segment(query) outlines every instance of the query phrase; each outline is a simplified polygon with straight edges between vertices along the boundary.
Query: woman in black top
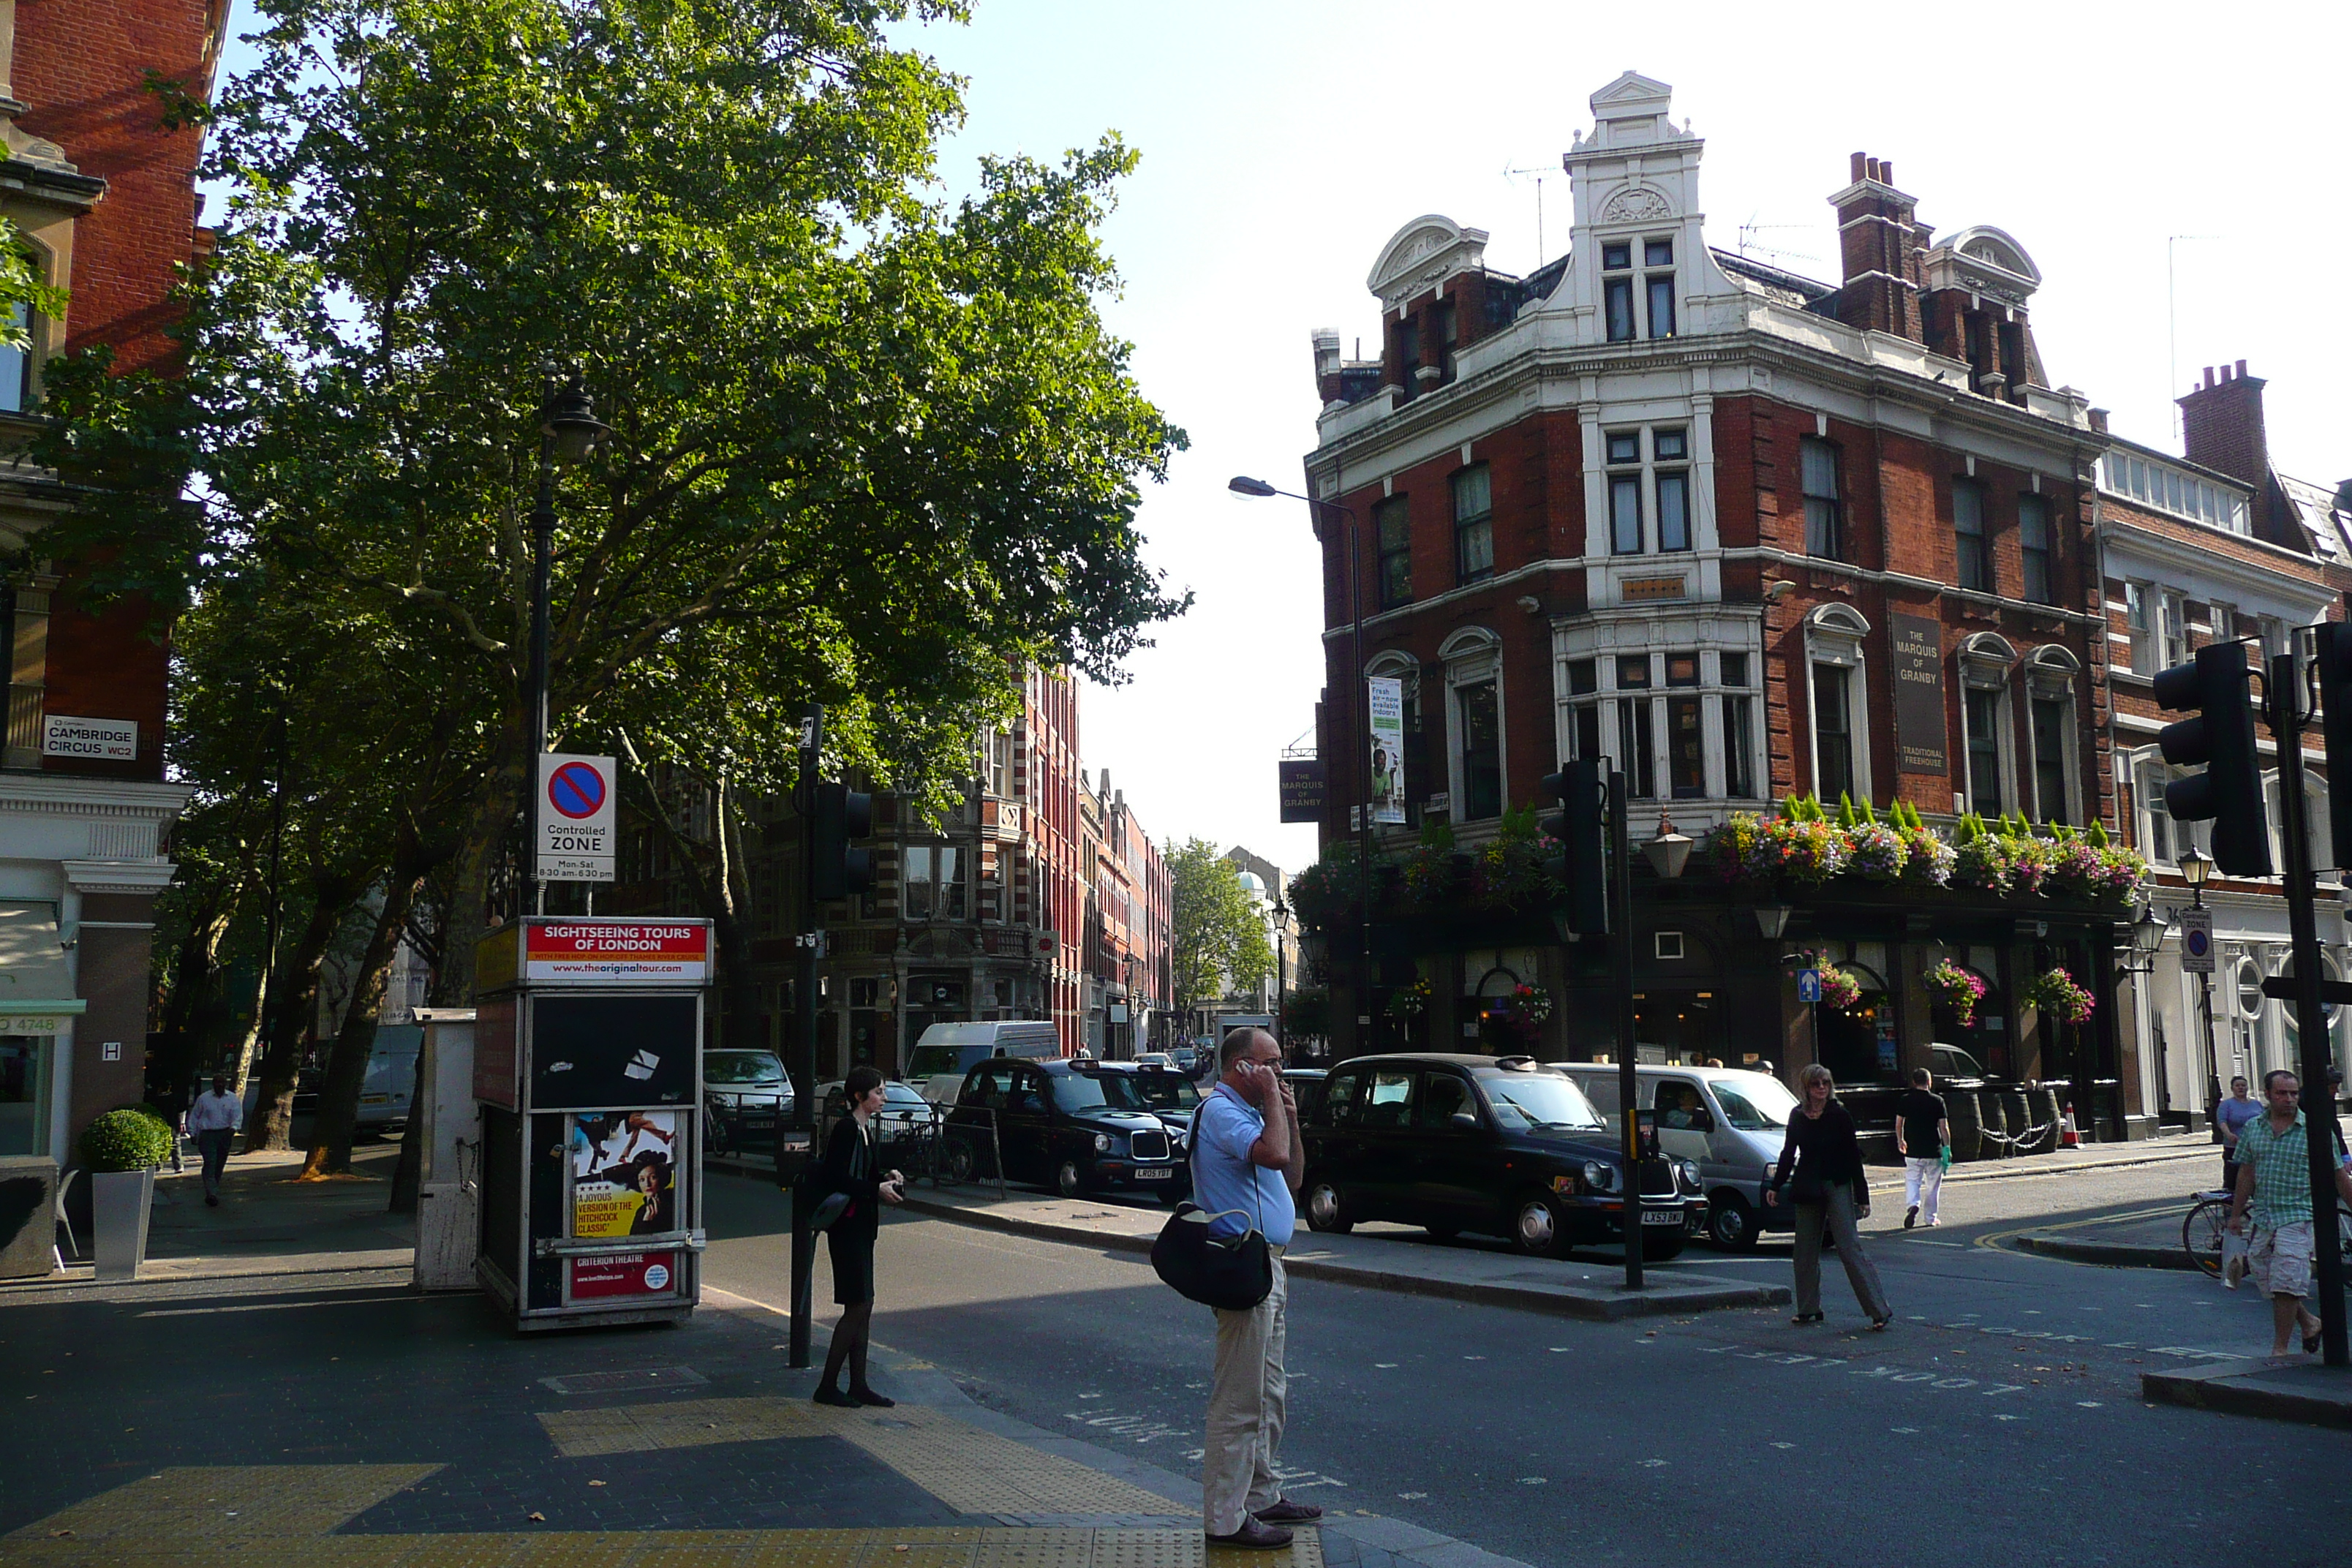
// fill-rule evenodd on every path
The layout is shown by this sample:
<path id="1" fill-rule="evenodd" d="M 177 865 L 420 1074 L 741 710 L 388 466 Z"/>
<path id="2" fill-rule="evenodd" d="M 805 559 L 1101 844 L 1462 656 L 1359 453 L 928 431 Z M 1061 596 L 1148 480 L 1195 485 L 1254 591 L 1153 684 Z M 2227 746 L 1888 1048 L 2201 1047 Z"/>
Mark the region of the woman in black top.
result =
<path id="1" fill-rule="evenodd" d="M 860 1405 L 890 1406 L 896 1403 L 870 1389 L 867 1378 L 867 1346 L 874 1297 L 874 1253 L 881 1203 L 902 1203 L 903 1177 L 896 1169 L 877 1176 L 870 1121 L 885 1100 L 882 1074 L 869 1066 L 858 1066 L 847 1073 L 843 1089 L 849 1112 L 832 1130 L 824 1154 L 823 1192 L 845 1194 L 849 1205 L 827 1229 L 836 1301 L 845 1310 L 833 1332 L 823 1378 L 813 1398 L 819 1404 L 849 1407 Z M 846 1394 L 836 1384 L 845 1363 L 850 1367 L 851 1382 Z"/>
<path id="2" fill-rule="evenodd" d="M 1859 1302 L 1879 1331 L 1893 1321 L 1874 1268 L 1864 1253 L 1859 1237 L 1856 1217 L 1867 1215 L 1867 1189 L 1854 1127 L 1849 1113 L 1834 1098 L 1831 1071 L 1818 1063 L 1807 1066 L 1799 1076 L 1804 1100 L 1790 1120 L 1784 1147 L 1766 1194 L 1767 1205 L 1778 1205 L 1781 1190 L 1794 1180 L 1790 1195 L 1796 1206 L 1794 1259 L 1797 1313 L 1792 1321 L 1800 1325 L 1822 1321 L 1820 1296 L 1820 1256 L 1823 1228 L 1828 1227 Z"/>

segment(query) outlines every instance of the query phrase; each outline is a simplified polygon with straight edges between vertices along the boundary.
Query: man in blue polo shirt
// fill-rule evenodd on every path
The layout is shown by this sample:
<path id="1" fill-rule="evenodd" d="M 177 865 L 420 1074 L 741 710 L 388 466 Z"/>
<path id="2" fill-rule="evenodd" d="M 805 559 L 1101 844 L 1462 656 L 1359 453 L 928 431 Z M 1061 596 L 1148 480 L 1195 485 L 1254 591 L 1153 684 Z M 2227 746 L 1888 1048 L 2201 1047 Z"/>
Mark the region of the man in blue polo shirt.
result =
<path id="1" fill-rule="evenodd" d="M 1304 1157 L 1295 1099 L 1279 1071 L 1280 1047 L 1270 1033 L 1247 1027 L 1231 1030 L 1219 1049 L 1220 1079 L 1198 1110 L 1192 1152 L 1192 1202 L 1213 1215 L 1212 1235 L 1234 1236 L 1262 1230 L 1273 1258 L 1271 1291 L 1251 1310 L 1216 1310 L 1216 1348 L 1202 1458 L 1205 1533 L 1212 1543 L 1269 1550 L 1288 1546 L 1292 1538 L 1286 1525 L 1319 1519 L 1321 1509 L 1282 1498 L 1272 1468 L 1286 1416 L 1286 1279 L 1280 1258 L 1295 1229 L 1295 1194 L 1303 1181 Z"/>

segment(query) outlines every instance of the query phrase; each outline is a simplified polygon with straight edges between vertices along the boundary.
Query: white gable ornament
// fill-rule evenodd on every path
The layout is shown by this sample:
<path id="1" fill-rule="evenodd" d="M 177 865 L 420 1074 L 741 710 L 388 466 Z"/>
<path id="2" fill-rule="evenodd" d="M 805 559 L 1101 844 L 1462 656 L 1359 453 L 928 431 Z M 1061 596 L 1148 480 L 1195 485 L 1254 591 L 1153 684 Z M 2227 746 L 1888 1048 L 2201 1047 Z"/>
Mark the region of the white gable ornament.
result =
<path id="1" fill-rule="evenodd" d="M 1601 222 L 1647 222 L 1665 217 L 1671 214 L 1671 205 L 1662 194 L 1649 187 L 1634 186 L 1618 192 L 1607 201 L 1601 215 Z"/>

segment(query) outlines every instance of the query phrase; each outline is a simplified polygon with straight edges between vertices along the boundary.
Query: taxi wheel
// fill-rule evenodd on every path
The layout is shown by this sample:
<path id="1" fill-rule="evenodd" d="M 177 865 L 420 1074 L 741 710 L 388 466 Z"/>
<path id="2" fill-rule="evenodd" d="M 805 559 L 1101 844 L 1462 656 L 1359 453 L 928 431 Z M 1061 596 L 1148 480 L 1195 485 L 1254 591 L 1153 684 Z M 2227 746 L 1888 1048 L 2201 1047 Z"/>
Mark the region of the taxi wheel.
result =
<path id="1" fill-rule="evenodd" d="M 959 1184 L 971 1181 L 974 1171 L 974 1155 L 971 1145 L 960 1140 L 950 1141 L 944 1162 L 943 1179 L 950 1184 Z"/>
<path id="2" fill-rule="evenodd" d="M 1566 1220 L 1553 1198 L 1539 1193 L 1532 1193 L 1522 1198 L 1515 1213 L 1512 1235 L 1517 1249 L 1531 1257 L 1563 1258 L 1569 1250 Z"/>
<path id="3" fill-rule="evenodd" d="M 1066 1160 L 1058 1167 L 1055 1179 L 1056 1188 L 1061 1196 L 1071 1199 L 1082 1194 L 1085 1186 L 1084 1173 L 1076 1161 Z"/>
<path id="4" fill-rule="evenodd" d="M 1319 1233 L 1346 1234 L 1352 1228 L 1354 1221 L 1344 1195 L 1335 1184 L 1327 1181 L 1317 1181 L 1307 1189 L 1305 1209 L 1310 1229 Z"/>
<path id="5" fill-rule="evenodd" d="M 1744 1200 L 1735 1195 L 1722 1194 L 1711 1200 L 1708 1219 L 1709 1237 L 1716 1247 L 1725 1251 L 1740 1252 L 1753 1249 L 1757 1244 L 1760 1227 L 1755 1212 Z"/>

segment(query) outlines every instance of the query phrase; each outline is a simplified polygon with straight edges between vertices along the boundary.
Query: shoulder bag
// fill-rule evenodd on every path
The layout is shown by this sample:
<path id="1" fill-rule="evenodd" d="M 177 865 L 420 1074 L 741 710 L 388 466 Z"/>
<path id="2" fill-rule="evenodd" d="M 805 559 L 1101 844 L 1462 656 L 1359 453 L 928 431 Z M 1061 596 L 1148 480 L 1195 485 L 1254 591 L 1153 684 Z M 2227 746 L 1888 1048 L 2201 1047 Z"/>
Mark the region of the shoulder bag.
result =
<path id="1" fill-rule="evenodd" d="M 1150 1256 L 1153 1268 L 1165 1283 L 1189 1300 L 1223 1310 L 1250 1310 L 1267 1299 L 1273 1285 L 1273 1261 L 1259 1222 L 1237 1236 L 1222 1237 L 1211 1235 L 1212 1222 L 1231 1215 L 1250 1218 L 1248 1210 L 1206 1212 L 1189 1200 L 1181 1203 L 1154 1243 Z M 1196 1109 L 1188 1142 L 1197 1185 L 1200 1111 Z"/>
<path id="2" fill-rule="evenodd" d="M 836 1189 L 824 1192 L 825 1176 L 823 1165 L 819 1163 L 803 1173 L 796 1200 L 805 1201 L 823 1190 L 825 1194 L 815 1200 L 808 1220 L 813 1231 L 825 1231 L 843 1218 L 854 1213 L 855 1204 L 851 1194 Z M 862 1131 L 856 1134 L 857 1145 L 852 1155 L 850 1176 L 854 1180 L 863 1173 L 862 1168 L 869 1152 Z"/>

